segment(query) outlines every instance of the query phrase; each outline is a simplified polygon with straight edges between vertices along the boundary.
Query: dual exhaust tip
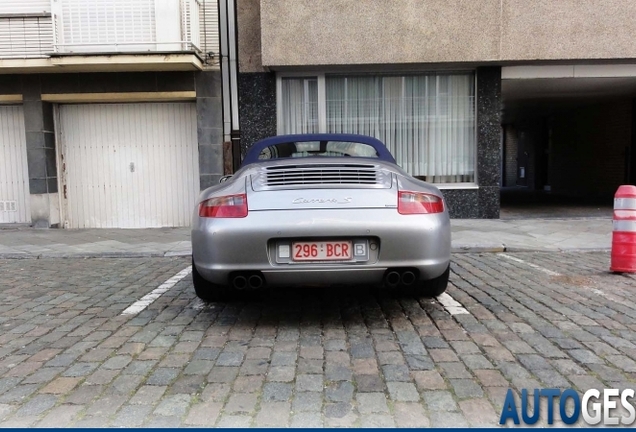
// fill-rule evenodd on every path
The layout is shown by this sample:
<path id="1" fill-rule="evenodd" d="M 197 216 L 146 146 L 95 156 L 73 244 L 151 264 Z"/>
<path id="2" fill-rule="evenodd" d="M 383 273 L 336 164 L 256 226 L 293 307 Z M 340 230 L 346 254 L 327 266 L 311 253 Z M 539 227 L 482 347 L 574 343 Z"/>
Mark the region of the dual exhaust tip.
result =
<path id="1" fill-rule="evenodd" d="M 241 290 L 257 290 L 263 288 L 265 285 L 265 280 L 260 272 L 254 273 L 250 273 L 248 272 L 242 273 L 243 272 L 234 274 L 231 278 L 231 282 L 234 289 Z"/>
<path id="2" fill-rule="evenodd" d="M 257 290 L 265 287 L 265 280 L 260 272 L 240 272 L 233 274 L 230 278 L 233 288 L 239 290 Z M 413 269 L 390 269 L 385 273 L 384 280 L 385 285 L 390 288 L 396 288 L 400 286 L 407 287 L 413 285 L 417 279 L 417 270 Z"/>
<path id="3" fill-rule="evenodd" d="M 416 270 L 408 269 L 389 269 L 386 273 L 384 278 L 384 282 L 387 287 L 392 288 L 397 288 L 398 286 L 402 286 L 407 287 L 413 285 L 417 279 Z"/>

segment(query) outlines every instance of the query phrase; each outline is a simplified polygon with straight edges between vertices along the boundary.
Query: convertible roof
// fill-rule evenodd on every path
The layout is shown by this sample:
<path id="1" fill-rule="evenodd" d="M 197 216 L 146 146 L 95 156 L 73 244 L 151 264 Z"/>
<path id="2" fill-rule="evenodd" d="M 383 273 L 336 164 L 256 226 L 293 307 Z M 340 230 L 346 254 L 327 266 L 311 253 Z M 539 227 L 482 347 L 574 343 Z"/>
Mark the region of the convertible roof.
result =
<path id="1" fill-rule="evenodd" d="M 334 141 L 363 143 L 371 146 L 376 150 L 379 159 L 387 162 L 396 163 L 394 158 L 382 142 L 375 138 L 363 135 L 349 134 L 331 134 L 324 133 L 320 134 L 305 134 L 281 135 L 268 138 L 261 140 L 254 144 L 249 150 L 243 161 L 241 166 L 245 166 L 249 164 L 259 162 L 258 158 L 262 150 L 273 145 L 285 143 L 316 141 Z"/>

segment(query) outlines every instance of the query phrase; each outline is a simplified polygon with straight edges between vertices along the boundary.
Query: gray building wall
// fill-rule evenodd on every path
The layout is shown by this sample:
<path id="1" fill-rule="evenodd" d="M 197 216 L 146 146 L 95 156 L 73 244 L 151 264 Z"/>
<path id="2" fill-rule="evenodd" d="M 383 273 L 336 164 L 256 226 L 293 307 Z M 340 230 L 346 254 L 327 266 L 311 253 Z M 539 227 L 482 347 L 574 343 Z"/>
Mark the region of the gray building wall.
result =
<path id="1" fill-rule="evenodd" d="M 53 108 L 51 104 L 41 100 L 42 81 L 40 75 L 28 75 L 23 78 L 22 83 L 23 103 L 25 122 L 28 172 L 29 176 L 29 189 L 31 196 L 31 219 L 33 227 L 48 227 L 52 222 L 51 211 L 52 201 L 58 198 L 54 195 L 58 192 L 56 148 L 55 138 Z"/>
<path id="2" fill-rule="evenodd" d="M 260 47 L 253 44 L 251 51 L 261 50 L 263 66 L 297 66 L 312 65 L 481 62 L 636 58 L 636 46 L 631 39 L 636 30 L 636 2 L 629 0 L 478 0 L 431 0 L 423 1 L 401 0 L 368 0 L 362 1 L 334 0 L 327 3 L 313 0 L 261 0 L 259 17 L 252 11 L 244 16 L 246 21 L 251 18 L 252 22 L 248 27 L 261 30 Z"/>
<path id="3" fill-rule="evenodd" d="M 261 45 L 261 25 L 260 0 L 236 0 L 237 10 L 237 25 L 239 30 L 238 47 L 238 55 L 239 69 L 241 73 L 256 72 L 265 72 L 262 66 Z"/>

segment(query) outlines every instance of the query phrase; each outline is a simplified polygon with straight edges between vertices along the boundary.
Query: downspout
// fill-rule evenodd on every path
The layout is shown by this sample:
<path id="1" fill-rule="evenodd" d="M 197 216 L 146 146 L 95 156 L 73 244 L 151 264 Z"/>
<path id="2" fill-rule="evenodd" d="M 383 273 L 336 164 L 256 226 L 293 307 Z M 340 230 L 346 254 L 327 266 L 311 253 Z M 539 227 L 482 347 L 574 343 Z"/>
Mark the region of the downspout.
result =
<path id="1" fill-rule="evenodd" d="M 238 90 L 237 40 L 236 9 L 236 4 L 235 0 L 220 0 L 219 3 L 221 63 L 223 111 L 223 127 L 224 143 L 231 143 L 233 159 L 233 169 L 236 170 L 240 164 L 240 136 Z"/>

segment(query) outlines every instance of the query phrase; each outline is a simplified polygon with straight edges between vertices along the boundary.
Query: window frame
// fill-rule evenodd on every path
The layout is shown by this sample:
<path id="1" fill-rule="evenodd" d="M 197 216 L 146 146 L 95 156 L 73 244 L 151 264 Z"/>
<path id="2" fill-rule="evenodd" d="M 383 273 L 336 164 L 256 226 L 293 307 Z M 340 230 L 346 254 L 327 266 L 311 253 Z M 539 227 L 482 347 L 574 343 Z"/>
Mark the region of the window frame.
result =
<path id="1" fill-rule="evenodd" d="M 276 72 L 276 106 L 277 134 L 282 134 L 282 111 L 281 107 L 282 97 L 282 82 L 283 78 L 313 78 L 317 79 L 318 103 L 318 133 L 327 133 L 326 96 L 326 76 L 331 75 L 343 76 L 352 75 L 397 76 L 436 74 L 473 74 L 475 92 L 473 101 L 474 107 L 475 124 L 473 129 L 475 146 L 474 159 L 474 182 L 444 183 L 430 183 L 440 189 L 456 189 L 460 190 L 464 189 L 479 189 L 478 162 L 478 150 L 479 146 L 478 139 L 478 106 L 477 108 L 478 83 L 476 70 L 472 69 L 458 70 L 401 71 L 384 72 L 364 71 L 356 71 L 352 70 L 329 73 L 323 71 L 281 72 Z"/>

